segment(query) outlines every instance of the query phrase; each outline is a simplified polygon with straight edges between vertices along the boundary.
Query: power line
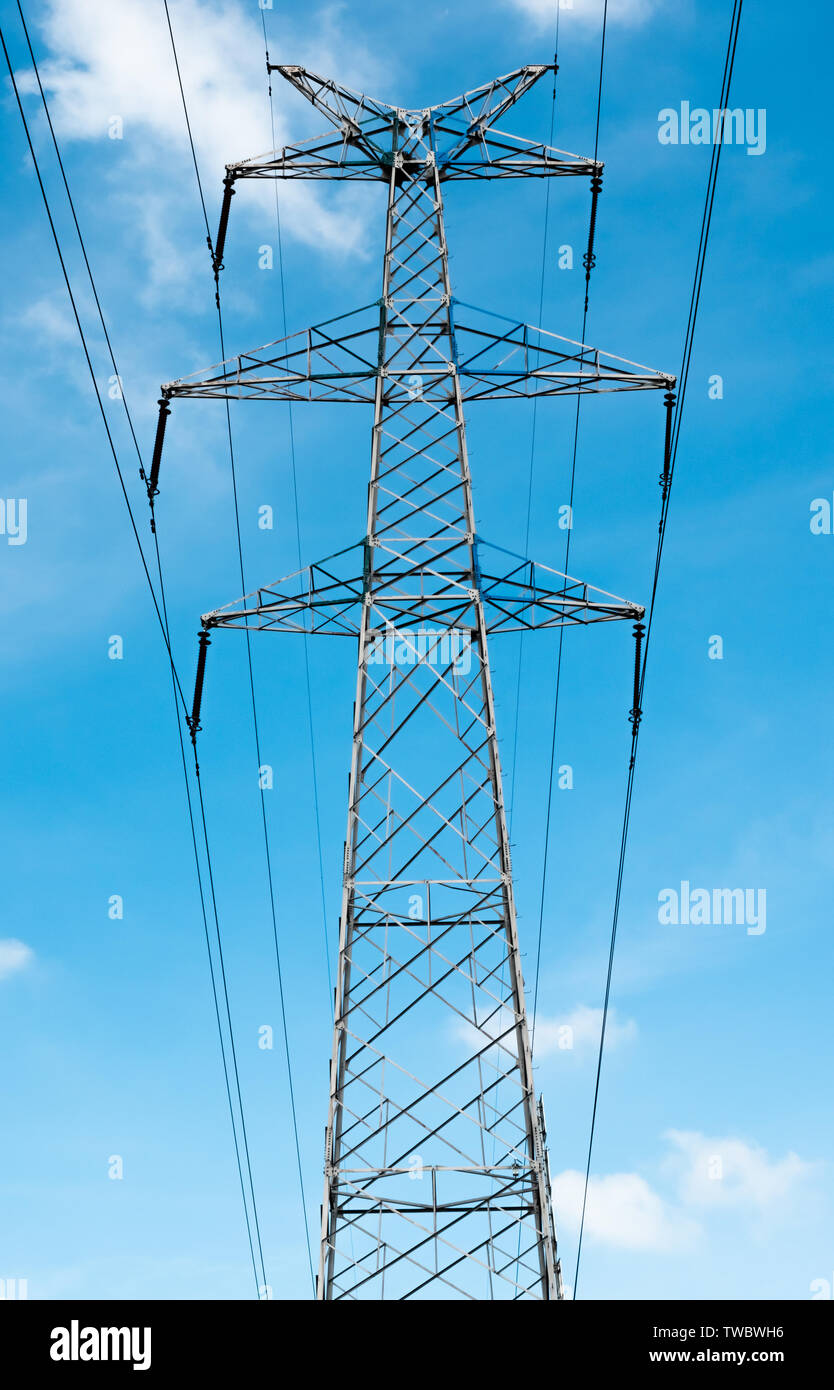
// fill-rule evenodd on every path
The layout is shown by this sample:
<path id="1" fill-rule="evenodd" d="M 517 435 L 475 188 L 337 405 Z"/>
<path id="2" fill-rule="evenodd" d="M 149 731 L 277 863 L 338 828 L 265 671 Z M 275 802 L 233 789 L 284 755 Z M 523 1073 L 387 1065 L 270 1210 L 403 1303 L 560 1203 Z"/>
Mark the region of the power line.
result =
<path id="1" fill-rule="evenodd" d="M 327 929 L 327 919 L 318 784 L 318 771 L 313 713 L 308 643 L 303 643 L 305 670 L 307 707 L 318 862 L 324 950 L 330 1005 L 332 1010 L 333 990 Z M 287 401 L 288 423 L 298 568 L 302 568 L 302 555 L 293 412 L 292 401 Z M 283 336 L 287 336 L 287 319 L 282 230 L 277 180 L 274 184 L 274 197 L 281 297 Z M 265 12 L 262 8 L 261 13 L 264 41 L 273 152 L 276 148 L 274 105 L 265 17 Z"/>
<path id="2" fill-rule="evenodd" d="M 525 639 L 526 633 L 523 629 L 519 636 L 515 707 L 510 804 L 508 818 L 511 826 L 515 805 L 515 790 L 518 758 L 517 753 L 520 720 L 521 682 Z M 523 551 L 525 558 L 529 556 L 535 450 L 539 401 L 537 395 L 533 400 L 526 511 L 525 536 Z M 548 178 L 545 182 L 546 187 L 539 287 L 538 314 L 537 322 L 541 329 L 543 323 L 547 248 L 548 244 L 551 200 L 551 182 Z M 548 144 L 552 148 L 555 129 L 557 91 L 560 5 L 557 0 L 554 42 L 553 77 Z M 521 1232 L 519 1228 L 515 1260 L 516 1279 L 519 1271 L 521 1254 Z M 501 986 L 505 988 L 506 968 L 504 963 L 501 973 Z M 496 1137 L 493 1135 L 492 1152 L 494 1157 L 496 1150 Z M 531 1051 L 535 1025 L 535 1012 L 531 1040 Z"/>
<path id="3" fill-rule="evenodd" d="M 558 639 L 553 720 L 552 724 L 544 844 L 539 909 L 531 1034 L 531 1048 L 535 1041 L 543 933 L 543 927 L 551 828 L 558 717 L 563 658 L 564 627 L 560 627 Z M 578 392 L 576 401 L 568 507 L 569 524 L 566 533 L 564 572 L 568 574 L 572 532 L 581 401 L 583 396 Z M 588 246 L 584 259 L 586 274 L 581 340 L 584 348 L 589 307 L 589 281 L 594 262 L 593 250 L 599 177 L 596 173 L 593 191 Z M 598 161 L 608 4 L 605 0 L 602 21 L 593 160 L 595 165 Z"/>
<path id="4" fill-rule="evenodd" d="M 168 29 L 187 130 L 192 159 L 206 231 L 206 238 L 209 251 L 213 257 L 213 247 L 206 206 L 193 137 L 173 32 L 167 0 L 163 0 Z"/>
<path id="5" fill-rule="evenodd" d="M 522 671 L 525 633 L 522 631 L 519 637 L 519 647 L 515 702 L 515 710 L 509 816 L 511 821 L 514 813 Z M 532 416 L 526 512 L 525 537 L 523 552 L 525 557 L 529 556 L 529 549 L 533 488 L 533 480 L 538 408 L 538 397 L 534 397 Z M 551 180 L 547 179 L 546 184 L 538 305 L 538 325 L 542 327 L 547 249 L 549 233 L 551 194 Z M 548 145 L 552 147 L 555 128 L 558 65 L 558 52 L 560 8 L 557 0 L 550 121 Z"/>
<path id="6" fill-rule="evenodd" d="M 227 1024 L 229 1030 L 230 1048 L 240 1115 L 243 1146 L 253 1210 L 253 1223 L 263 1279 L 263 1287 L 267 1288 L 267 1283 L 249 1146 L 245 1122 L 243 1102 L 228 990 L 213 872 L 212 867 L 206 816 L 200 773 L 197 766 L 196 774 L 200 812 L 207 866 L 209 887 L 218 953 Z"/>
<path id="7" fill-rule="evenodd" d="M 172 686 L 191 826 L 206 939 L 208 945 L 207 923 L 201 876 L 179 714 L 178 698 L 185 703 L 172 654 L 158 542 L 156 548 L 162 606 L 160 610 L 144 554 L 114 443 L 103 406 L 80 317 L 25 116 L 5 41 L 0 29 L 0 38 L 36 175 L 93 386 L 146 576 L 167 649 L 172 679 Z M 21 5 L 18 0 L 18 8 L 27 44 L 83 256 L 114 371 L 121 380 L 74 205 Z M 209 960 L 216 1016 L 239 1175 L 251 1255 L 257 1286 L 258 1280 L 247 1204 L 219 1010 L 213 963 L 209 946 Z M 143 474 L 141 454 L 123 390 L 122 399 Z"/>
<path id="8" fill-rule="evenodd" d="M 574 1298 L 577 1290 L 596 1120 L 604 1046 L 631 808 L 642 702 L 647 665 L 649 642 L 655 609 L 659 577 L 683 407 L 688 379 L 715 195 L 722 142 L 742 9 L 742 0 L 734 0 L 719 106 L 721 113 L 711 158 L 683 351 L 678 394 L 663 476 L 663 496 L 653 584 L 641 665 L 635 677 L 635 710 L 620 849 L 596 1075 L 574 1283 Z"/>
<path id="9" fill-rule="evenodd" d="M 0 37 L 16 100 L 52 235 L 88 369 L 120 485 L 143 568 L 162 633 L 168 646 L 162 615 L 139 534 L 117 453 L 104 407 L 63 255 L 37 161 L 5 41 L 0 30 Z"/>
<path id="10" fill-rule="evenodd" d="M 539 906 L 531 1031 L 531 1051 L 535 1041 L 543 933 L 543 927 L 551 828 L 559 703 L 563 657 L 564 627 L 559 627 L 553 717 L 552 721 L 545 828 Z M 592 200 L 588 247 L 585 259 L 585 292 L 582 327 L 580 342 L 585 343 L 589 302 L 589 282 L 594 260 L 592 251 L 600 176 L 595 170 L 592 186 Z M 564 572 L 568 573 L 573 517 L 581 395 L 577 393 L 569 491 L 569 526 L 566 533 Z M 598 158 L 608 0 L 605 0 L 602 24 L 593 160 L 596 166 Z M 511 787 L 511 814 L 514 808 L 522 665 L 525 633 L 520 635 L 513 746 L 513 769 Z M 528 556 L 532 505 L 534 457 L 538 403 L 534 398 L 528 484 L 524 554 Z M 550 205 L 550 183 L 548 179 L 547 186 L 539 295 L 539 311 L 538 322 L 542 324 L 547 243 Z M 553 142 L 555 125 L 560 6 L 557 0 L 554 52 L 554 80 L 552 97 L 549 144 Z"/>
<path id="11" fill-rule="evenodd" d="M 280 1008 L 285 1048 L 291 1111 L 310 1277 L 314 1289 L 315 1285 L 301 1157 L 296 1105 L 290 1053 L 282 970 L 278 934 L 274 879 L 264 789 L 259 780 L 260 805 L 272 929 L 277 972 Z M 173 56 L 189 140 L 191 154 L 206 230 L 206 240 L 213 267 L 221 360 L 225 362 L 226 354 L 219 279 L 220 264 L 215 256 L 185 93 L 167 0 L 163 0 Z M 237 550 L 242 595 L 246 590 L 234 445 L 229 401 L 227 397 L 225 407 Z M 250 696 L 257 766 L 261 767 L 261 746 L 250 632 L 245 632 Z"/>
<path id="12" fill-rule="evenodd" d="M 255 1256 L 252 1228 L 243 1177 L 243 1170 L 221 1020 L 213 956 L 210 942 L 207 910 L 197 840 L 192 799 L 181 723 L 177 716 L 177 727 L 193 850 L 197 875 L 202 917 L 209 964 L 213 1000 L 220 1044 L 226 1090 L 233 1132 L 233 1136 L 250 1251 L 256 1285 L 259 1295 L 261 1287 L 267 1286 L 251 1170 L 248 1160 L 248 1144 L 246 1145 L 251 1197 L 261 1263 L 261 1279 L 259 1279 Z M 207 830 L 203 808 L 202 789 L 195 748 L 194 752 L 195 772 L 200 798 L 207 863 L 214 902 L 213 877 Z M 228 1007 L 228 994 L 221 949 L 221 965 L 224 993 Z M 160 579 L 162 585 L 162 572 L 158 538 L 154 531 Z M 215 902 L 215 918 L 219 943 L 219 926 Z M 231 1038 L 231 1014 L 228 1010 L 228 1024 Z M 241 1121 L 245 1131 L 243 1112 L 241 1099 Z M 235 1055 L 235 1072 L 237 1067 Z M 172 677 L 174 672 L 172 661 Z"/>

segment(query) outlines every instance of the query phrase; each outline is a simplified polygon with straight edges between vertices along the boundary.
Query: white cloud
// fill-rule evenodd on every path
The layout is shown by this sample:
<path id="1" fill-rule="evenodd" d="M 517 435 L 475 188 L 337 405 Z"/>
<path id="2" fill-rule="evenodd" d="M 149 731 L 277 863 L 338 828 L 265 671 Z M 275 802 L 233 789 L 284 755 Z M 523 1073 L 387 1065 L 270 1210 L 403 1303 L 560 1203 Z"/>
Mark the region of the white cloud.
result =
<path id="1" fill-rule="evenodd" d="M 535 1030 L 535 1055 L 538 1060 L 560 1053 L 579 1055 L 595 1054 L 598 1050 L 602 1021 L 602 1009 L 580 1005 L 563 1018 L 538 1018 Z M 620 1022 L 614 1009 L 609 1009 L 606 1031 L 605 1048 L 608 1052 L 635 1038 L 637 1034 L 637 1023 L 631 1019 Z"/>
<path id="2" fill-rule="evenodd" d="M 39 65 L 59 140 L 101 143 L 100 181 L 114 180 L 125 209 L 143 227 L 143 250 L 152 265 L 151 285 L 168 296 L 170 283 L 193 268 L 188 251 L 195 237 L 180 235 L 179 219 L 188 216 L 191 232 L 199 211 L 180 96 L 163 6 L 155 0 L 48 0 L 39 24 L 50 54 Z M 215 5 L 203 0 L 175 0 L 170 11 L 213 236 L 225 163 L 267 152 L 271 137 L 260 13 L 254 4 L 245 8 L 231 0 Z M 342 7 L 332 5 L 305 17 L 304 40 L 296 42 L 285 18 L 281 19 L 281 56 L 355 86 L 373 86 L 380 75 L 377 64 L 341 27 Z M 280 186 L 282 218 L 288 234 L 333 255 L 357 250 L 364 234 L 357 203 L 348 188 L 338 200 L 338 210 L 310 184 L 286 182 Z M 277 146 L 330 127 L 291 86 L 274 74 Z M 236 216 L 261 216 L 274 200 L 273 184 L 256 180 L 236 202 Z M 114 116 L 122 118 L 123 139 L 110 141 L 107 127 Z M 19 75 L 22 90 L 36 94 L 34 75 L 25 69 Z"/>
<path id="3" fill-rule="evenodd" d="M 660 0 L 609 0 L 608 11 L 608 22 L 636 26 L 646 22 L 660 7 Z M 601 28 L 605 0 L 561 0 L 560 24 L 567 24 L 575 20 L 584 28 Z M 551 30 L 555 29 L 556 0 L 507 0 L 510 5 L 527 16 L 537 28 Z"/>
<path id="4" fill-rule="evenodd" d="M 700 1236 L 699 1224 L 652 1189 L 646 1180 L 636 1173 L 620 1173 L 602 1177 L 592 1177 L 589 1183 L 584 1232 L 591 1240 L 621 1249 L 667 1251 L 690 1248 Z M 584 1188 L 584 1175 L 574 1170 L 568 1170 L 556 1176 L 552 1183 L 557 1230 L 566 1227 L 574 1233 L 579 1229 Z"/>
<path id="5" fill-rule="evenodd" d="M 63 346 L 70 342 L 77 343 L 77 328 L 70 310 L 66 306 L 66 296 L 61 293 L 42 296 L 31 303 L 20 315 L 19 326 L 36 337 L 38 341 L 44 340 L 51 344 Z"/>
<path id="6" fill-rule="evenodd" d="M 557 1056 L 585 1058 L 597 1054 L 602 1020 L 602 1009 L 579 1005 L 571 1013 L 559 1018 L 538 1018 L 535 1029 L 534 1052 L 536 1060 Z M 470 1047 L 483 1047 L 487 1038 L 502 1038 L 501 1046 L 512 1048 L 514 1044 L 512 1035 L 504 1037 L 512 1029 L 514 1014 L 507 1008 L 502 1008 L 488 1018 L 484 1017 L 479 1027 L 462 1020 L 455 1024 L 455 1035 Z M 606 1051 L 612 1050 L 636 1037 L 637 1026 L 634 1020 L 619 1021 L 615 1009 L 610 1009 L 606 1029 Z"/>
<path id="7" fill-rule="evenodd" d="M 692 1206 L 753 1208 L 763 1211 L 781 1206 L 817 1169 L 817 1165 L 803 1160 L 793 1151 L 780 1160 L 772 1160 L 765 1149 L 736 1138 L 711 1138 L 698 1132 L 670 1130 L 664 1136 L 674 1148 L 664 1167 L 676 1184 L 681 1199 Z"/>
<path id="8" fill-rule="evenodd" d="M 13 938 L 0 939 L 0 979 L 3 979 L 26 968 L 34 958 L 34 952 L 25 943 Z"/>
<path id="9" fill-rule="evenodd" d="M 638 1173 L 618 1173 L 590 1178 L 585 1221 L 586 1235 L 598 1243 L 621 1249 L 671 1251 L 690 1248 L 704 1232 L 702 1221 L 709 1210 L 736 1210 L 754 1231 L 760 1229 L 762 1215 L 785 1216 L 792 1200 L 802 1194 L 805 1183 L 820 1167 L 790 1152 L 781 1160 L 772 1160 L 763 1147 L 730 1137 L 712 1138 L 698 1132 L 670 1130 L 662 1136 L 672 1148 L 660 1165 L 660 1172 L 669 1192 L 665 1196 Z M 576 1233 L 580 1225 L 585 1175 L 569 1169 L 555 1177 L 552 1185 L 557 1227 Z"/>

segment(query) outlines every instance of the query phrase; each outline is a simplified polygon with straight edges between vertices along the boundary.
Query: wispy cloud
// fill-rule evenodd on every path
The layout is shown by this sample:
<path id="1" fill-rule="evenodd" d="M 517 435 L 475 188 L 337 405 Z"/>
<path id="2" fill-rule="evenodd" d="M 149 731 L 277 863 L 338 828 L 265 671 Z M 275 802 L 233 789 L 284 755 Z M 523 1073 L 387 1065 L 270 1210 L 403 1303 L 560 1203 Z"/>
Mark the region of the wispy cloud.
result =
<path id="1" fill-rule="evenodd" d="M 536 1023 L 534 1044 L 536 1060 L 558 1056 L 585 1058 L 598 1050 L 603 1010 L 579 1004 L 571 1013 L 561 1017 L 539 1017 Z M 479 1020 L 477 1028 L 473 1023 L 461 1020 L 455 1026 L 456 1036 L 470 1047 L 483 1047 L 487 1039 L 502 1038 L 502 1046 L 514 1047 L 513 1037 L 506 1038 L 513 1028 L 514 1015 L 509 1008 L 503 1008 Z M 634 1020 L 619 1021 L 615 1009 L 610 1009 L 606 1029 L 606 1048 L 612 1050 L 636 1037 L 637 1026 Z"/>
<path id="2" fill-rule="evenodd" d="M 26 968 L 34 960 L 34 953 L 31 948 L 21 941 L 14 938 L 0 939 L 0 980 L 17 973 Z"/>
<path id="3" fill-rule="evenodd" d="M 665 1162 L 665 1170 L 675 1183 L 681 1200 L 689 1205 L 701 1207 L 730 1207 L 768 1211 L 782 1205 L 789 1197 L 793 1196 L 818 1169 L 818 1165 L 804 1161 L 794 1151 L 777 1160 L 771 1159 L 764 1148 L 734 1137 L 716 1138 L 698 1132 L 670 1130 L 664 1136 L 674 1149 Z"/>
<path id="4" fill-rule="evenodd" d="M 635 1173 L 620 1173 L 601 1177 L 592 1177 L 589 1184 L 584 1230 L 591 1240 L 619 1249 L 665 1251 L 689 1248 L 697 1241 L 701 1229 L 699 1223 L 655 1191 L 644 1178 Z M 558 1226 L 577 1232 L 580 1224 L 585 1175 L 569 1169 L 553 1179 L 553 1197 Z"/>
<path id="5" fill-rule="evenodd" d="M 535 1031 L 535 1054 L 538 1061 L 555 1054 L 564 1053 L 584 1056 L 597 1052 L 602 1024 L 602 1009 L 580 1005 L 563 1018 L 538 1018 Z M 609 1010 L 606 1026 L 606 1050 L 611 1051 L 637 1037 L 637 1023 L 632 1019 L 620 1021 L 614 1008 Z"/>
<path id="6" fill-rule="evenodd" d="M 637 26 L 646 22 L 660 7 L 660 0 L 609 0 L 607 22 L 621 24 L 625 26 Z M 599 28 L 603 22 L 604 0 L 561 0 L 560 22 L 569 23 L 575 19 L 583 29 Z M 506 0 L 511 7 L 525 15 L 539 29 L 553 30 L 556 22 L 556 0 Z"/>
<path id="7" fill-rule="evenodd" d="M 62 294 L 55 293 L 42 296 L 32 302 L 20 315 L 19 326 L 27 333 L 33 334 L 37 340 L 60 346 L 77 342 L 77 328 Z"/>
<path id="8" fill-rule="evenodd" d="M 163 5 L 141 0 L 48 0 L 39 25 L 50 54 L 39 66 L 60 140 L 100 143 L 100 178 L 112 183 L 141 236 L 138 241 L 151 267 L 151 287 L 165 294 L 193 269 L 179 248 L 191 246 L 193 238 L 179 236 L 179 217 L 194 214 L 197 189 L 183 186 L 188 156 L 187 135 Z M 191 123 L 211 220 L 219 199 L 221 180 L 226 162 L 267 152 L 271 144 L 262 30 L 258 8 L 234 3 L 209 4 L 206 0 L 178 0 L 170 6 Z M 303 41 L 281 18 L 281 54 L 349 84 L 374 86 L 380 76 L 377 61 L 351 37 L 340 6 L 328 6 L 305 18 Z M 288 234 L 331 255 L 355 251 L 363 240 L 362 219 L 350 197 L 341 197 L 335 212 L 310 185 L 287 183 L 281 187 L 282 218 Z M 275 78 L 276 146 L 287 144 L 310 124 L 328 129 L 324 118 L 317 123 L 308 103 Z M 274 193 L 265 182 L 239 200 L 244 216 L 261 214 Z M 19 76 L 23 91 L 36 93 L 35 77 L 25 69 Z M 116 128 L 122 138 L 110 138 Z"/>
<path id="9" fill-rule="evenodd" d="M 755 1229 L 765 1214 L 770 1220 L 804 1195 L 808 1181 L 820 1167 L 791 1152 L 781 1159 L 772 1159 L 763 1147 L 734 1137 L 709 1137 L 699 1132 L 668 1130 L 662 1137 L 670 1147 L 659 1165 L 660 1183 L 654 1187 L 641 1173 L 625 1172 L 590 1177 L 584 1231 L 597 1244 L 621 1249 L 667 1252 L 691 1248 L 706 1231 L 710 1210 L 734 1211 Z M 558 1225 L 574 1233 L 580 1227 L 585 1175 L 569 1169 L 553 1178 L 553 1198 Z"/>

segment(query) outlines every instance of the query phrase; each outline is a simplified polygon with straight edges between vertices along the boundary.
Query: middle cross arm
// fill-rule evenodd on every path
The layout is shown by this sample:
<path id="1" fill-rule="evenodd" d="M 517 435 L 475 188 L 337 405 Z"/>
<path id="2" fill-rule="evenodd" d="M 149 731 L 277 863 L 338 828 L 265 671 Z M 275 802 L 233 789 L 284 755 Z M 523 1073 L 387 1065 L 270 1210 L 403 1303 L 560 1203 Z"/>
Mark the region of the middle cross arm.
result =
<path id="1" fill-rule="evenodd" d="M 384 400 L 389 403 L 418 399 L 444 404 L 454 397 L 454 378 L 458 377 L 464 402 L 539 396 L 559 396 L 657 389 L 670 391 L 676 377 L 518 321 L 491 314 L 453 300 L 451 337 L 445 307 L 438 302 L 437 319 L 411 323 L 409 306 L 394 302 L 386 314 L 386 357 L 381 352 L 379 301 L 222 362 L 207 370 L 165 384 L 162 396 L 227 399 L 317 401 L 370 404 L 374 400 L 378 376 L 384 378 Z"/>
<path id="2" fill-rule="evenodd" d="M 203 626 L 314 635 L 357 636 L 362 630 L 362 612 L 368 608 L 368 628 L 373 634 L 395 632 L 406 662 L 415 659 L 409 645 L 426 624 L 443 631 L 477 629 L 476 600 L 481 599 L 487 633 L 513 632 L 643 618 L 644 608 L 541 564 L 514 555 L 480 540 L 476 541 L 477 576 L 474 589 L 472 572 L 448 570 L 438 555 L 437 564 L 410 564 L 406 547 L 380 542 L 355 545 L 203 616 Z M 369 556 L 373 552 L 373 582 Z"/>

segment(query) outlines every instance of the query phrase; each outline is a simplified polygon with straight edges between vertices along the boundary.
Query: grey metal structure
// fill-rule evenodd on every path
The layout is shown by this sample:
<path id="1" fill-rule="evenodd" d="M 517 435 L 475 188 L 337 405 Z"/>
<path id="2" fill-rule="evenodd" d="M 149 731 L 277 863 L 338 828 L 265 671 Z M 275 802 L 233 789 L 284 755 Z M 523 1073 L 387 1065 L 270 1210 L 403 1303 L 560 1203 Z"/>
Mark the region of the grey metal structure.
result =
<path id="1" fill-rule="evenodd" d="M 526 67 L 439 107 L 408 111 L 367 99 L 295 66 L 277 69 L 328 119 L 336 134 L 229 166 L 216 259 L 219 269 L 234 184 L 250 178 L 341 178 L 380 181 L 386 192 L 383 284 L 378 303 L 164 386 L 156 463 L 171 398 L 188 397 L 355 402 L 374 407 L 366 531 L 359 544 L 203 617 L 204 627 L 350 636 L 358 649 L 317 1296 L 322 1299 L 556 1299 L 562 1297 L 541 1106 L 535 1096 L 487 642 L 489 633 L 642 618 L 644 609 L 481 541 L 475 530 L 463 402 L 501 398 L 671 388 L 675 379 L 548 333 L 464 307 L 452 297 L 443 214 L 443 184 L 461 179 L 587 176 L 597 197 L 601 164 L 498 132 L 494 123 L 551 67 Z"/>

